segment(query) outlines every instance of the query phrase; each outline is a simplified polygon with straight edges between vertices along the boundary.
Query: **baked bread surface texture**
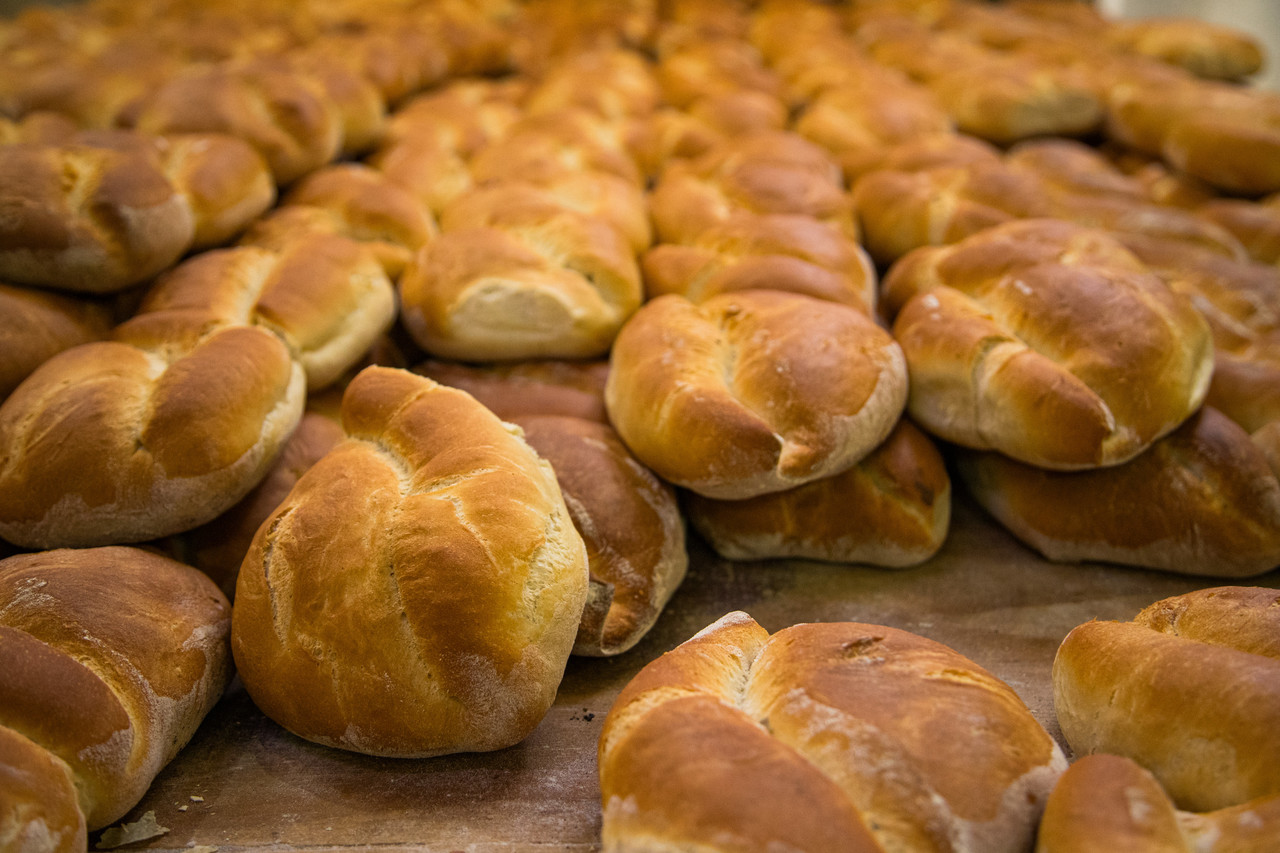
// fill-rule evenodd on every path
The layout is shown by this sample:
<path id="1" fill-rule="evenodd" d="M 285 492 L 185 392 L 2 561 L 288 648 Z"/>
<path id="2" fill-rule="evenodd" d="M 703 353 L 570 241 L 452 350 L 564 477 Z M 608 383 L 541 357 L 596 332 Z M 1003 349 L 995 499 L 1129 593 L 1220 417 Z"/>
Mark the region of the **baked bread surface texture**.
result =
<path id="1" fill-rule="evenodd" d="M 221 695 L 230 675 L 230 605 L 214 584 L 199 571 L 152 553 L 125 546 L 76 550 L 59 550 L 14 556 L 0 562 L 0 735 L 5 751 L 16 748 L 31 756 L 33 743 L 69 776 L 89 831 L 116 821 L 140 800 L 159 771 L 184 746 Z M 42 797 L 53 790 L 42 783 L 33 792 Z M 55 801 L 42 804 L 48 813 L 60 810 Z M 0 839 L 13 827 L 0 824 Z M 11 814 L 0 813 L 0 821 L 12 820 Z"/>
<path id="2" fill-rule="evenodd" d="M 1220 587 L 1201 590 L 1155 603 L 1130 622 L 1089 622 L 1074 629 L 1061 644 L 1053 665 L 1054 704 L 1065 738 L 1077 754 L 1111 753 L 1131 758 L 1151 772 L 1181 809 L 1201 812 L 1236 806 L 1256 798 L 1280 794 L 1280 652 L 1280 601 L 1275 590 L 1257 587 Z"/>
<path id="3" fill-rule="evenodd" d="M 845 470 L 878 446 L 897 423 L 906 395 L 905 367 L 899 347 L 886 332 L 856 309 L 792 293 L 758 290 L 717 296 L 698 305 L 673 294 L 647 302 L 622 330 L 612 352 L 605 399 L 611 421 L 633 453 L 663 478 L 709 497 L 732 499 L 778 491 Z"/>
<path id="4" fill-rule="evenodd" d="M 855 623 L 801 624 L 770 635 L 743 613 L 730 614 L 645 668 L 623 690 L 606 720 L 599 747 L 605 850 L 727 850 L 770 849 L 928 851 L 994 851 L 1027 849 L 1048 792 L 1067 764 L 1062 752 L 1008 686 L 946 646 L 893 628 Z"/>
<path id="5" fill-rule="evenodd" d="M 371 366 L 359 374 L 345 392 L 342 415 L 347 438 L 304 474 L 288 497 L 260 528 L 238 577 L 232 644 L 240 675 L 256 704 L 289 731 L 316 742 L 370 754 L 410 757 L 498 749 L 516 743 L 532 731 L 552 703 L 576 634 L 587 591 L 587 559 L 551 470 L 518 435 L 469 396 L 405 371 Z"/>
<path id="6" fill-rule="evenodd" d="M 1054 220 L 1027 220 L 997 226 L 951 247 L 919 249 L 899 261 L 885 278 L 884 299 L 910 368 L 911 382 L 908 410 L 919 424 L 937 436 L 968 447 L 994 449 L 1034 466 L 1068 470 L 1116 464 L 1131 458 L 1182 423 L 1204 400 L 1213 371 L 1213 347 L 1208 325 L 1186 297 L 1175 293 L 1107 234 Z"/>

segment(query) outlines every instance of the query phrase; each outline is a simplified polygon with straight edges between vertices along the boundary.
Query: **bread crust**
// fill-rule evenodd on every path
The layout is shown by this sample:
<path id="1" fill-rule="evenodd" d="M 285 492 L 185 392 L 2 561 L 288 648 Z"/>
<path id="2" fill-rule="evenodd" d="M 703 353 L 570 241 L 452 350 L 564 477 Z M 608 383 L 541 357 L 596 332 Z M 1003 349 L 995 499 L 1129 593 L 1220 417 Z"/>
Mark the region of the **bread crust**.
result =
<path id="1" fill-rule="evenodd" d="M 584 544 L 574 529 L 552 471 L 510 428 L 464 393 L 401 370 L 371 366 L 349 384 L 343 403 L 343 427 L 349 437 L 309 469 L 258 532 L 238 578 L 232 642 L 238 670 L 252 698 L 266 714 L 299 736 L 328 745 L 371 754 L 409 757 L 504 748 L 526 737 L 550 707 L 574 641 L 588 586 Z"/>
<path id="2" fill-rule="evenodd" d="M 1280 756 L 1280 657 L 1276 657 L 1276 624 L 1280 608 L 1275 591 L 1263 588 L 1211 588 L 1154 604 L 1132 622 L 1090 622 L 1076 628 L 1062 641 L 1053 666 L 1054 704 L 1065 737 L 1077 754 L 1107 752 L 1132 758 L 1151 771 L 1180 808 L 1201 812 L 1239 805 L 1255 798 L 1280 794 L 1280 784 L 1274 771 Z M 1231 628 L 1243 623 L 1250 626 L 1241 633 Z"/>
<path id="3" fill-rule="evenodd" d="M 23 554 L 0 561 L 0 646 L 5 662 L 0 679 L 0 725 L 37 744 L 70 772 L 89 831 L 113 823 L 137 803 L 162 767 L 183 747 L 220 696 L 230 676 L 230 605 L 214 584 L 199 571 L 155 554 L 124 546 Z"/>
<path id="4" fill-rule="evenodd" d="M 1020 850 L 1029 845 L 1048 790 L 1067 764 L 1059 749 L 1009 687 L 945 646 L 893 628 L 855 623 L 801 624 L 771 636 L 743 613 L 732 613 L 646 667 L 623 689 L 606 720 L 599 744 L 605 849 L 762 849 L 772 842 L 810 850 Z M 675 763 L 700 769 L 689 776 L 673 771 Z"/>
<path id="5" fill-rule="evenodd" d="M 648 302 L 621 331 L 612 351 L 605 401 L 613 424 L 634 454 L 663 478 L 709 497 L 736 499 L 781 490 L 843 471 L 865 456 L 887 436 L 899 416 L 907 388 L 899 348 L 885 332 L 855 309 L 784 292 L 757 290 L 717 296 L 697 306 L 673 294 Z"/>

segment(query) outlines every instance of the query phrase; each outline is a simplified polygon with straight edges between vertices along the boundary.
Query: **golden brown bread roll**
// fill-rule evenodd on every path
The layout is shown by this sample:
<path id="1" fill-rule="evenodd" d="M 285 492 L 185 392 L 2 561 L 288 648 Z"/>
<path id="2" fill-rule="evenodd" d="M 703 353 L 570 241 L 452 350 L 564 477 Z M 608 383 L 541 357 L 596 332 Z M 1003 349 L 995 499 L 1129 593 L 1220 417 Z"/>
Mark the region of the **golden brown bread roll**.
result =
<path id="1" fill-rule="evenodd" d="M 1257 202 L 1237 199 L 1214 199 L 1197 208 L 1196 213 L 1226 229 L 1238 239 L 1253 259 L 1265 264 L 1280 265 L 1280 192 Z"/>
<path id="2" fill-rule="evenodd" d="M 1280 795 L 1280 779 L 1274 771 L 1280 761 L 1280 604 L 1276 590 L 1257 587 L 1217 587 L 1163 600 L 1144 609 L 1132 622 L 1090 622 L 1073 629 L 1062 642 L 1053 665 L 1054 704 L 1065 738 L 1078 755 L 1107 752 L 1133 759 L 1153 774 L 1179 808 L 1201 812 L 1236 806 L 1259 797 Z"/>
<path id="3" fill-rule="evenodd" d="M 694 38 L 664 50 L 660 55 L 656 71 L 664 99 L 668 103 L 679 108 L 687 107 L 700 98 L 717 97 L 740 91 L 756 91 L 776 98 L 782 94 L 781 80 L 765 64 L 756 48 L 740 40 L 721 38 Z"/>
<path id="4" fill-rule="evenodd" d="M 911 566 L 928 559 L 943 545 L 950 522 L 951 485 L 942 456 L 924 433 L 903 418 L 882 445 L 847 471 L 788 490 L 741 500 L 715 500 L 688 493 L 683 504 L 691 524 L 721 556 L 729 559 L 750 560 L 786 557 L 893 567 Z"/>
<path id="5" fill-rule="evenodd" d="M 1196 18 L 1162 17 L 1152 19 L 1112 21 L 1107 31 L 1108 41 L 1122 50 L 1155 59 L 1183 68 L 1199 77 L 1219 80 L 1238 81 L 1257 72 L 1263 65 L 1263 48 L 1254 38 L 1243 32 Z"/>
<path id="6" fill-rule="evenodd" d="M 342 116 L 317 78 L 285 69 L 258 67 L 194 66 L 169 79 L 142 99 L 130 125 L 143 132 L 158 135 L 177 133 L 226 133 L 248 142 L 265 158 L 278 184 L 287 184 L 334 159 L 343 145 Z"/>
<path id="7" fill-rule="evenodd" d="M 885 168 L 864 173 L 853 186 L 852 202 L 868 253 L 880 263 L 887 265 L 922 246 L 950 245 L 985 230 L 1018 219 L 1049 217 L 1053 212 L 1041 181 L 1034 175 L 1018 172 L 1001 162 L 982 159 L 955 164 L 945 161 L 939 165 L 909 170 Z"/>
<path id="8" fill-rule="evenodd" d="M 1028 848 L 1048 791 L 1067 764 L 1059 748 L 1007 685 L 947 646 L 889 627 L 852 623 L 802 624 L 770 634 L 743 613 L 731 613 L 646 667 L 622 691 L 606 719 L 598 747 L 605 850 L 933 850 L 1014 851 Z"/>
<path id="9" fill-rule="evenodd" d="M 1178 810 L 1152 775 L 1135 762 L 1115 755 L 1095 754 L 1079 759 L 1064 773 L 1050 795 L 1037 835 L 1036 853 L 1108 853 L 1122 849 L 1134 853 L 1264 853 L 1280 844 L 1280 796 L 1265 797 L 1237 806 L 1200 814 Z"/>
<path id="10" fill-rule="evenodd" d="M 1079 136 L 1099 128 L 1103 118 L 1102 103 L 1086 75 L 1038 55 L 1037 51 L 994 51 L 955 32 L 930 31 L 919 26 L 878 29 L 874 35 L 865 30 L 860 34 L 867 42 L 867 49 L 875 60 L 900 70 L 931 89 L 962 131 L 999 144 L 1009 144 L 1029 137 L 1045 135 Z"/>
<path id="11" fill-rule="evenodd" d="M 1213 351 L 1208 325 L 1186 297 L 1174 293 L 1131 254 L 1105 233 L 1054 220 L 1024 220 L 995 227 L 950 247 L 918 249 L 897 263 L 886 277 L 882 294 L 911 373 L 910 413 L 915 421 L 937 436 L 968 447 L 994 449 L 1032 465 L 1065 470 L 1116 464 L 1131 458 L 1182 423 L 1203 402 L 1213 370 Z"/>
<path id="12" fill-rule="evenodd" d="M 808 216 L 778 214 L 764 215 L 740 212 L 703 230 L 689 245 L 664 244 L 651 249 L 640 259 L 648 298 L 673 293 L 698 303 L 718 294 L 753 289 L 769 289 L 793 292 L 848 305 L 870 315 L 874 314 L 877 276 L 872 262 L 853 239 Z"/>
<path id="13" fill-rule="evenodd" d="M 728 139 L 765 132 L 784 130 L 788 120 L 788 113 L 785 105 L 775 97 L 759 92 L 746 90 L 699 98 L 684 109 L 662 108 L 632 123 L 626 137 L 627 149 L 639 164 L 645 175 L 656 180 L 670 160 L 699 157 Z"/>
<path id="14" fill-rule="evenodd" d="M 361 372 L 346 389 L 341 416 L 348 438 L 304 474 L 288 497 L 260 528 L 238 578 L 232 640 L 237 669 L 253 699 L 267 715 L 297 735 L 320 743 L 378 755 L 417 756 L 498 749 L 518 742 L 536 726 L 553 701 L 579 625 L 587 590 L 586 555 L 550 468 L 509 428 L 468 395 L 399 369 L 372 367 Z"/>
<path id="15" fill-rule="evenodd" d="M 608 423 L 604 402 L 604 390 L 608 373 L 608 361 L 535 361 L 479 366 L 431 359 L 414 366 L 414 371 L 439 383 L 465 391 L 507 422 L 521 415 L 557 415 Z"/>
<path id="16" fill-rule="evenodd" d="M 230 605 L 214 584 L 198 571 L 155 554 L 131 548 L 113 547 L 81 550 L 61 550 L 10 557 L 0 564 L 0 751 L 23 756 L 23 763 L 2 773 L 22 773 L 30 782 L 45 821 L 69 808 L 82 814 L 79 834 L 105 826 L 125 815 L 142 797 L 156 775 L 187 742 L 220 697 L 230 676 Z M 7 808 L 0 810 L 0 839 L 19 837 L 50 844 L 36 849 L 73 849 L 73 837 L 56 844 L 56 833 L 69 831 L 68 826 L 22 827 L 23 811 L 34 805 L 22 790 L 5 787 Z"/>
<path id="17" fill-rule="evenodd" d="M 548 358 L 597 358 L 606 353 L 623 322 L 640 305 L 642 289 L 637 262 L 623 234 L 607 222 L 565 209 L 528 205 L 503 212 L 500 225 L 462 228 L 444 233 L 420 251 L 399 282 L 402 321 L 417 343 L 430 354 L 446 358 L 484 362 Z"/>
<path id="18" fill-rule="evenodd" d="M 79 146 L 49 147 L 19 144 L 0 148 L 0 181 L 6 214 L 0 222 L 0 276 L 10 282 L 94 293 L 115 292 L 158 273 L 173 264 L 192 244 L 195 223 L 189 204 L 145 153 Z"/>
<path id="19" fill-rule="evenodd" d="M 314 238 L 277 255 L 254 247 L 199 254 L 161 280 L 149 293 L 136 317 L 115 329 L 112 340 L 73 347 L 40 366 L 0 408 L 0 442 L 11 451 L 0 462 L 0 536 L 33 548 L 143 541 L 176 533 L 207 522 L 233 505 L 264 476 L 301 415 L 305 388 L 323 388 L 356 362 L 393 320 L 394 294 L 378 263 L 357 245 L 337 238 Z"/>
<path id="20" fill-rule="evenodd" d="M 112 316 L 107 306 L 98 302 L 21 287 L 0 284 L 0 339 L 0 402 L 6 397 L 37 367 L 58 353 L 71 347 L 105 338 L 109 332 Z"/>
<path id="21" fill-rule="evenodd" d="M 736 210 L 760 214 L 788 214 L 814 217 L 856 240 L 858 234 L 838 166 L 824 150 L 793 132 L 773 132 L 730 140 L 694 160 L 671 162 L 649 197 L 657 240 L 670 243 L 691 243 L 705 229 L 730 217 Z"/>
<path id="22" fill-rule="evenodd" d="M 1049 471 L 1020 463 L 996 453 L 960 452 L 956 459 L 960 477 L 979 503 L 1015 536 L 1053 561 L 1097 560 L 1188 574 L 1224 577 L 1246 577 L 1264 573 L 1280 565 L 1280 482 L 1249 434 L 1214 409 L 1205 407 L 1180 427 L 1135 458 L 1121 465 L 1086 471 Z"/>
<path id="23" fill-rule="evenodd" d="M 613 347 L 605 400 L 611 421 L 633 453 L 663 478 L 712 498 L 737 499 L 785 489 L 846 470 L 880 444 L 898 420 L 906 395 L 905 371 L 899 347 L 888 334 L 856 309 L 792 293 L 759 290 L 720 295 L 698 305 L 672 294 L 648 302 L 624 327 Z"/>
<path id="24" fill-rule="evenodd" d="M 472 176 L 477 184 L 510 180 L 525 180 L 544 183 L 572 172 L 584 170 L 599 171 L 615 175 L 637 186 L 644 184 L 637 164 L 626 149 L 624 125 L 612 122 L 584 108 L 568 108 L 557 111 L 524 116 L 509 127 L 504 135 L 480 149 L 470 161 Z"/>
<path id="25" fill-rule="evenodd" d="M 674 490 L 637 461 L 609 426 L 579 418 L 548 415 L 520 415 L 511 420 L 523 429 L 527 443 L 552 465 L 575 527 L 586 543 L 590 584 L 573 651 L 577 655 L 610 656 L 630 650 L 649 630 L 685 576 L 688 564 L 683 521 Z"/>
<path id="26" fill-rule="evenodd" d="M 398 277 L 417 251 L 437 233 L 435 221 L 423 202 L 395 184 L 391 178 L 376 170 L 360 164 L 342 164 L 320 169 L 301 179 L 284 198 L 281 206 L 253 225 L 240 241 L 243 245 L 256 245 L 280 251 L 293 240 L 312 234 L 339 235 L 364 244 L 378 259 L 389 277 Z"/>
<path id="27" fill-rule="evenodd" d="M 531 114 L 554 112 L 569 108 L 583 108 L 614 122 L 635 116 L 642 116 L 655 110 L 660 102 L 659 86 L 650 62 L 640 54 L 631 50 L 613 48 L 571 54 L 553 63 L 529 93 L 523 107 Z"/>

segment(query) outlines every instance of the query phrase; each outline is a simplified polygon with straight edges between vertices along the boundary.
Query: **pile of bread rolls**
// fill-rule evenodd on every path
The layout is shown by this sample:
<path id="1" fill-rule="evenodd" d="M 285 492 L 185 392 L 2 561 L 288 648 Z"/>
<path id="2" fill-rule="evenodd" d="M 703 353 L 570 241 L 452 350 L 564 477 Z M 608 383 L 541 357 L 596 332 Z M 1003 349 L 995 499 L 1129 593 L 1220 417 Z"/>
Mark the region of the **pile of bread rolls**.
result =
<path id="1" fill-rule="evenodd" d="M 687 571 L 686 521 L 726 560 L 803 559 L 903 568 L 927 561 L 946 541 L 955 471 L 971 496 L 1014 535 L 1052 560 L 1110 562 L 1195 575 L 1250 578 L 1280 566 L 1280 97 L 1241 85 L 1261 59 L 1243 35 L 1171 21 L 1122 26 L 1075 2 L 949 0 L 592 0 L 389 0 L 325 3 L 94 0 L 67 10 L 32 9 L 0 25 L 0 533 L 14 579 L 0 614 L 20 613 L 53 564 L 86 567 L 65 595 L 86 594 L 108 566 L 173 558 L 201 569 L 234 602 L 231 614 L 175 604 L 233 659 L 254 702 L 289 731 L 323 744 L 388 757 L 499 749 L 524 739 L 551 706 L 570 654 L 618 655 L 634 647 L 657 620 Z M 965 850 L 1025 846 L 1064 759 L 1008 690 L 970 663 L 883 626 L 794 630 L 771 639 L 745 617 L 729 617 L 692 641 L 725 666 L 664 664 L 624 694 L 601 743 L 607 845 L 689 844 L 717 826 L 753 845 L 771 820 L 755 803 L 790 776 L 831 810 L 801 843 L 830 850 L 812 831 L 857 834 L 871 850 L 945 836 Z M 953 785 L 891 795 L 950 804 L 924 829 L 879 814 L 888 792 L 843 795 L 858 726 L 792 718 L 804 760 L 763 737 L 761 718 L 781 740 L 791 691 L 827 691 L 812 655 L 886 663 L 862 638 L 953 672 L 957 691 L 979 683 L 1006 728 L 1029 744 L 981 804 Z M 79 805 L 0 812 L 0 842 L 66 849 L 129 809 L 171 752 L 128 760 L 102 809 L 59 736 L 108 736 L 41 706 L 49 687 L 32 668 L 60 642 L 20 623 L 22 666 L 0 670 L 0 763 L 33 804 L 75 787 Z M 727 807 L 664 784 L 667 762 L 721 740 L 760 758 L 760 790 Z M 166 749 L 185 742 L 226 681 L 221 657 L 173 723 L 130 713 L 133 730 L 165 727 Z M 175 635 L 118 650 L 126 658 L 189 654 L 191 642 Z M 739 768 L 714 762 L 689 786 L 719 785 Z M 1173 800 L 1201 812 L 1239 804 L 1186 799 Z M 671 679 L 688 697 L 651 704 Z"/>

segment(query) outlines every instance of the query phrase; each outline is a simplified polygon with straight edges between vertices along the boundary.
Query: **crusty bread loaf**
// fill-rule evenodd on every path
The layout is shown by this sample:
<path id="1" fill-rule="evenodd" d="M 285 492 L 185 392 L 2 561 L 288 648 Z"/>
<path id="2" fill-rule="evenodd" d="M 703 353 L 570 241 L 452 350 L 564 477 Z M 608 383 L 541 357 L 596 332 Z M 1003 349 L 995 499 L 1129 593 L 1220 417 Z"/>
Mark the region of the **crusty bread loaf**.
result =
<path id="1" fill-rule="evenodd" d="M 573 417 L 525 414 L 511 419 L 524 430 L 524 438 L 553 468 L 574 524 L 586 544 L 591 583 L 573 651 L 578 655 L 611 656 L 630 650 L 647 633 L 685 576 L 688 564 L 683 521 L 674 490 L 636 460 L 608 425 Z"/>
<path id="2" fill-rule="evenodd" d="M 1134 761 L 1116 755 L 1096 754 L 1080 758 L 1064 773 L 1051 793 L 1038 831 L 1036 853 L 1109 853 L 1122 850 L 1134 853 L 1264 853 L 1280 844 L 1280 796 L 1265 797 L 1237 806 L 1201 814 L 1178 811 L 1154 777 Z"/>
<path id="3" fill-rule="evenodd" d="M 853 467 L 841 473 L 785 491 L 741 500 L 713 500 L 689 492 L 683 501 L 690 522 L 721 556 L 731 559 L 765 559 L 785 557 L 893 567 L 911 566 L 929 558 L 943 545 L 950 523 L 951 485 L 942 456 L 926 435 L 904 418 L 884 442 Z"/>
<path id="4" fill-rule="evenodd" d="M 65 349 L 104 338 L 109 334 L 112 316 L 106 305 L 98 302 L 0 283 L 0 402 L 6 397 L 38 366 Z"/>
<path id="5" fill-rule="evenodd" d="M 398 277 L 418 250 L 437 234 L 437 228 L 430 211 L 422 201 L 377 170 L 360 164 L 342 164 L 321 169 L 301 179 L 284 198 L 281 206 L 252 226 L 241 240 L 241 244 L 263 246 L 279 252 L 293 241 L 314 234 L 338 235 L 364 244 L 378 259 L 389 277 Z"/>
<path id="6" fill-rule="evenodd" d="M 800 215 L 738 213 L 701 231 L 689 245 L 663 244 L 648 251 L 641 260 L 648 298 L 675 293 L 697 303 L 720 294 L 755 289 L 769 289 L 798 293 L 847 305 L 870 316 L 874 314 L 877 276 L 871 261 L 855 240 L 814 218 Z"/>
<path id="7" fill-rule="evenodd" d="M 508 427 L 466 394 L 399 369 L 369 367 L 354 379 L 344 394 L 342 418 L 348 438 L 307 471 L 258 532 L 237 581 L 232 642 L 238 672 L 254 701 L 270 717 L 302 738 L 346 749 L 379 755 L 418 756 L 497 749 L 514 744 L 533 730 L 552 703 L 576 634 L 587 592 L 586 550 L 569 516 L 552 470 Z"/>
<path id="8" fill-rule="evenodd" d="M 565 416 L 608 424 L 604 401 L 604 390 L 608 372 L 608 361 L 535 361 L 481 366 L 435 360 L 428 360 L 413 367 L 414 371 L 435 381 L 467 392 L 505 421 L 523 415 L 542 415 Z"/>
<path id="9" fill-rule="evenodd" d="M 1062 642 L 1053 665 L 1054 705 L 1064 735 L 1076 754 L 1111 753 L 1131 758 L 1153 773 L 1180 809 L 1207 811 L 1239 805 L 1259 797 L 1280 795 L 1280 689 L 1280 600 L 1275 590 L 1257 587 L 1217 587 L 1159 601 L 1145 609 L 1131 622 L 1090 622 L 1073 629 Z"/>
<path id="10" fill-rule="evenodd" d="M 758 290 L 720 295 L 698 305 L 674 294 L 651 300 L 632 317 L 614 343 L 605 399 L 611 421 L 633 453 L 663 478 L 712 498 L 737 499 L 785 489 L 844 471 L 881 444 L 899 418 L 906 395 L 905 368 L 897 342 L 858 310 L 792 293 Z"/>
<path id="11" fill-rule="evenodd" d="M 1262 574 L 1280 565 L 1280 482 L 1247 432 L 1215 410 L 1207 407 L 1134 459 L 1120 465 L 1086 471 L 1048 471 L 990 452 L 960 451 L 956 458 L 960 477 L 978 502 L 1014 535 L 1052 561 L 1103 561 L 1187 574 L 1237 578 Z"/>
<path id="12" fill-rule="evenodd" d="M 1043 803 L 1067 760 L 1009 686 L 945 645 L 890 627 L 852 623 L 802 624 L 770 634 L 743 613 L 731 613 L 646 667 L 622 691 L 606 719 L 598 747 L 605 850 L 936 850 L 1017 851 L 1029 848 Z"/>
<path id="13" fill-rule="evenodd" d="M 178 133 L 226 133 L 248 142 L 265 158 L 278 184 L 287 184 L 336 158 L 343 143 L 342 115 L 326 93 L 321 81 L 312 76 L 275 67 L 192 66 L 151 92 L 137 105 L 131 125 L 142 132 L 158 135 Z"/>
<path id="14" fill-rule="evenodd" d="M 192 211 L 184 198 L 145 153 L 78 146 L 52 147 L 19 144 L 0 148 L 0 181 L 6 214 L 0 222 L 0 277 L 9 282 L 95 293 L 111 293 L 150 277 L 173 264 L 191 246 L 195 228 Z"/>
<path id="15" fill-rule="evenodd" d="M 908 409 L 917 423 L 937 436 L 968 447 L 994 449 L 1029 464 L 1056 469 L 1077 469 L 1123 463 L 1181 424 L 1204 400 L 1214 367 L 1209 326 L 1186 297 L 1175 293 L 1108 234 L 1054 220 L 1024 220 L 995 227 L 950 247 L 918 249 L 897 263 L 886 276 L 882 295 L 912 375 Z"/>
<path id="16" fill-rule="evenodd" d="M 827 152 L 797 134 L 786 132 L 767 132 L 727 141 L 694 160 L 671 162 L 649 196 L 656 236 L 660 242 L 691 243 L 705 229 L 740 211 L 762 214 L 795 214 L 813 217 L 855 239 L 858 233 L 838 165 Z"/>
<path id="17" fill-rule="evenodd" d="M 1052 211 L 1040 181 L 1034 176 L 1013 171 L 1000 162 L 989 162 L 982 158 L 976 162 L 950 163 L 908 170 L 891 168 L 873 170 L 861 176 L 853 187 L 852 201 L 867 250 L 880 264 L 890 264 L 918 247 L 952 244 L 990 228 L 1018 219 L 1050 216 Z"/>
<path id="18" fill-rule="evenodd" d="M 17 790 L 4 786 L 6 808 L 0 810 L 0 838 L 50 842 L 63 833 L 62 845 L 31 849 L 73 849 L 73 824 L 66 823 L 67 808 L 82 813 L 80 833 L 105 826 L 120 818 L 139 801 L 157 774 L 187 742 L 220 696 L 230 676 L 230 605 L 214 584 L 200 572 L 155 554 L 131 548 L 113 547 L 17 555 L 0 562 L 0 752 L 18 755 L 23 763 L 0 772 L 26 778 Z M 23 821 L 54 819 L 63 825 L 23 826 Z"/>
<path id="19" fill-rule="evenodd" d="M 305 388 L 322 389 L 359 360 L 394 318 L 394 292 L 377 262 L 358 245 L 338 238 L 320 236 L 294 243 L 281 255 L 250 247 L 203 253 L 176 268 L 150 291 L 136 316 L 116 328 L 110 341 L 73 347 L 45 363 L 0 407 L 0 443 L 10 450 L 0 461 L 0 535 L 26 547 L 78 546 L 143 541 L 176 533 L 207 522 L 239 501 L 266 473 L 301 415 Z"/>
<path id="20" fill-rule="evenodd" d="M 483 362 L 549 358 L 598 358 L 606 353 L 623 322 L 640 305 L 642 288 L 636 261 L 623 235 L 609 223 L 564 209 L 546 209 L 534 206 L 515 209 L 500 227 L 470 227 L 449 231 L 423 248 L 399 281 L 402 321 L 417 343 L 430 354 L 445 358 Z"/>

